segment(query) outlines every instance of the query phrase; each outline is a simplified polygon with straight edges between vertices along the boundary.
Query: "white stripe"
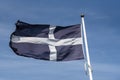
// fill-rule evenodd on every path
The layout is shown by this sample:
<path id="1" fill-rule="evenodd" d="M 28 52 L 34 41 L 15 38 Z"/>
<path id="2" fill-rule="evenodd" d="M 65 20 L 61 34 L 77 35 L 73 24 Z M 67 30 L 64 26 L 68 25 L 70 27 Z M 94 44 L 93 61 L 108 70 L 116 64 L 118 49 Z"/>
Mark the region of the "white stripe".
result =
<path id="1" fill-rule="evenodd" d="M 57 51 L 54 45 L 49 45 L 50 53 L 50 60 L 52 60 L 56 61 L 57 59 Z M 48 35 L 50 40 L 55 39 L 54 35 L 54 31 L 56 27 L 57 26 L 50 26 L 49 29 L 49 34 Z"/>
<path id="2" fill-rule="evenodd" d="M 49 29 L 49 35 L 48 33 L 49 39 L 55 39 L 54 35 L 54 31 L 56 27 L 57 26 L 50 26 Z"/>
<path id="3" fill-rule="evenodd" d="M 27 43 L 40 44 L 48 44 L 54 46 L 59 46 L 72 45 L 76 45 L 83 44 L 82 38 L 76 38 L 62 39 L 51 39 L 47 38 L 33 37 L 25 37 L 17 36 L 13 35 L 11 40 L 13 41 L 11 42 L 18 43 Z"/>
<path id="4" fill-rule="evenodd" d="M 56 46 L 49 45 L 50 55 L 49 54 L 50 60 L 55 61 L 57 60 L 57 51 L 55 47 Z"/>

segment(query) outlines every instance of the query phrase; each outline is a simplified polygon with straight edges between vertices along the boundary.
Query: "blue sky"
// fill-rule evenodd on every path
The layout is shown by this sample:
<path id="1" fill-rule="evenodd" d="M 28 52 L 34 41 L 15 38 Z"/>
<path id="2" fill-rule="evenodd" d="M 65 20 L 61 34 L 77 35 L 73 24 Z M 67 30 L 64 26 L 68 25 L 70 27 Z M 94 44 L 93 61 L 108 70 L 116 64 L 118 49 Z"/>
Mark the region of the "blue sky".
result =
<path id="1" fill-rule="evenodd" d="M 39 60 L 23 57 L 15 55 L 11 49 L 9 47 L 9 37 L 11 33 L 15 30 L 15 26 L 14 23 L 19 19 L 26 22 L 31 23 L 47 24 L 60 25 L 65 25 L 76 24 L 81 22 L 80 16 L 81 12 L 85 14 L 85 20 L 88 39 L 88 42 L 90 53 L 91 62 L 93 70 L 93 76 L 94 80 L 120 80 L 120 49 L 120 9 L 119 11 L 120 5 L 119 6 L 120 1 L 118 0 L 0 0 L 0 53 L 0 80 L 88 80 L 88 76 L 86 76 L 84 69 L 84 61 L 80 60 L 81 61 L 60 62 L 58 63 L 54 62 L 50 62 Z"/>

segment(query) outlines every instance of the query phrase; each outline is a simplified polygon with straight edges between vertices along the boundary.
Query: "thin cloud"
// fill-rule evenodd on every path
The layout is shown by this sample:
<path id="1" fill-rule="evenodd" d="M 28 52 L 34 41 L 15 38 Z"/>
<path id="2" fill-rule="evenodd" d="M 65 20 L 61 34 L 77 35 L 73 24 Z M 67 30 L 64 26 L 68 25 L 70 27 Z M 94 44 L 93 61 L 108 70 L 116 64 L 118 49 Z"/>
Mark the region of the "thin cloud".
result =
<path id="1" fill-rule="evenodd" d="M 119 65 L 111 64 L 103 64 L 95 63 L 94 65 L 93 63 L 94 69 L 95 72 L 99 72 L 106 73 L 104 72 L 109 73 L 116 74 L 120 74 L 120 68 L 119 70 L 120 65 L 118 64 Z"/>
<path id="2" fill-rule="evenodd" d="M 110 18 L 111 17 L 103 13 L 96 10 L 86 10 L 88 9 L 84 10 L 85 14 L 87 15 L 92 19 L 97 20 L 95 19 L 100 20 L 105 20 Z"/>
<path id="3" fill-rule="evenodd" d="M 10 27 L 6 24 L 0 24 L 1 28 L 0 26 L 0 34 L 1 38 L 0 41 L 4 41 L 9 40 L 10 36 L 10 35 L 13 31 L 11 30 L 14 28 L 8 28 Z"/>

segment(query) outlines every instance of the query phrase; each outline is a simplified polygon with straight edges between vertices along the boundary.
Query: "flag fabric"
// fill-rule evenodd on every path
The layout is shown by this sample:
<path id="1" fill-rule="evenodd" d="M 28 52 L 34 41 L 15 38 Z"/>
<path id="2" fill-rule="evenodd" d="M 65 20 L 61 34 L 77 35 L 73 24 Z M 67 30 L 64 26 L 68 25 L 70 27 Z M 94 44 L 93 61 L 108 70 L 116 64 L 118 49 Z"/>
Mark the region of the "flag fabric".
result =
<path id="1" fill-rule="evenodd" d="M 16 30 L 11 34 L 10 41 L 10 46 L 14 52 L 18 55 L 22 56 L 29 57 L 37 59 L 45 60 L 60 61 L 66 61 L 75 60 L 79 60 L 84 58 L 82 46 L 83 43 L 81 34 L 82 32 L 80 24 L 65 26 L 56 26 L 40 24 L 31 24 L 20 21 L 17 21 L 16 26 Z"/>

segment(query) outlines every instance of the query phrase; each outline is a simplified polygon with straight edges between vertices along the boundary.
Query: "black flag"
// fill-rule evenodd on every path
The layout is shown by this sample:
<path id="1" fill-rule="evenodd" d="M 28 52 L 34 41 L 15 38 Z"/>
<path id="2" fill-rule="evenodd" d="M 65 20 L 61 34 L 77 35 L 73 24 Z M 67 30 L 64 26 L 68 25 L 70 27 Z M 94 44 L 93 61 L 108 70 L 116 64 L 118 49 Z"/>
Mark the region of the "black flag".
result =
<path id="1" fill-rule="evenodd" d="M 34 24 L 29 24 L 24 22 L 18 21 L 16 24 L 16 29 L 11 35 L 10 42 L 10 46 L 14 52 L 18 55 L 27 57 L 31 57 L 37 59 L 45 60 L 62 61 L 79 60 L 84 58 L 83 53 L 82 45 L 83 43 L 81 35 L 81 28 L 80 24 L 73 25 L 67 26 L 54 26 L 50 25 Z"/>

